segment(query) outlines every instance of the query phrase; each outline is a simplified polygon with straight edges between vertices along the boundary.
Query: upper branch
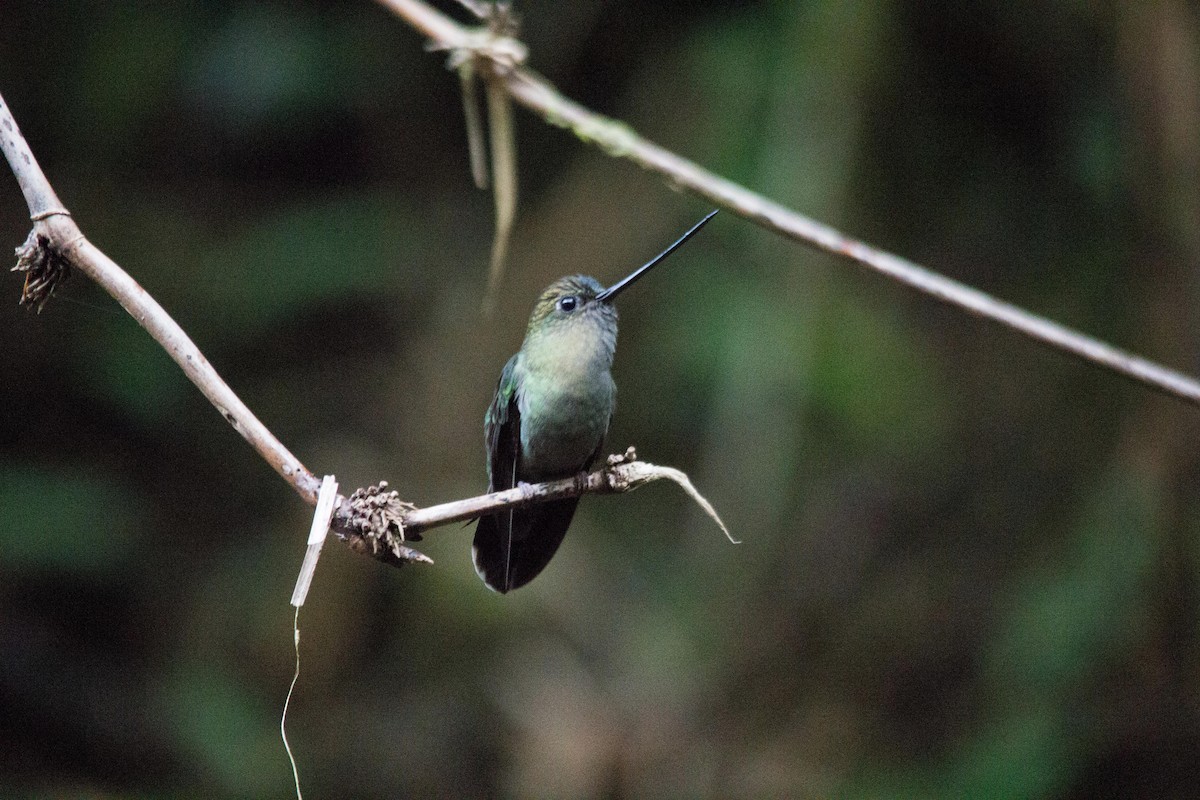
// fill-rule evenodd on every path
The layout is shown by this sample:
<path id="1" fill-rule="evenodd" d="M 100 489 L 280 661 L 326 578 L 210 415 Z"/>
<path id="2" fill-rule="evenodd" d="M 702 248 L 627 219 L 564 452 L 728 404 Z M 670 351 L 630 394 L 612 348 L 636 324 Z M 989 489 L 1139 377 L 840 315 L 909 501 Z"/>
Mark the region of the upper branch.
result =
<path id="1" fill-rule="evenodd" d="M 885 251 L 879 250 L 755 193 L 637 135 L 630 127 L 594 112 L 565 97 L 530 69 L 519 66 L 497 72 L 514 100 L 540 115 L 547 123 L 568 129 L 613 157 L 624 158 L 764 228 L 872 270 L 955 307 L 1000 324 L 1048 346 L 1195 405 L 1200 405 L 1200 382 L 1187 375 L 1115 347 Z M 419 0 L 376 0 L 431 39 L 440 50 L 478 47 L 469 30 Z M 478 48 L 478 56 L 488 58 L 487 48 Z"/>

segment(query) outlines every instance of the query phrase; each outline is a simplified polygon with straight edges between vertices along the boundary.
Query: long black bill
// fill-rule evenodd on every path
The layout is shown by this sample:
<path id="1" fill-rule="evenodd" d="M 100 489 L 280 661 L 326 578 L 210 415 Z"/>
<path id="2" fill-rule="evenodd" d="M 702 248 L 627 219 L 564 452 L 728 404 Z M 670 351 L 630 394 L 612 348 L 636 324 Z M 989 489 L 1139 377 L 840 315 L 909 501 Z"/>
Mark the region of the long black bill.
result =
<path id="1" fill-rule="evenodd" d="M 617 283 L 601 292 L 597 295 L 597 299 L 603 302 L 610 303 L 622 292 L 634 283 L 644 274 L 666 258 L 693 236 L 718 213 L 718 210 L 713 210 L 660 254 Z"/>

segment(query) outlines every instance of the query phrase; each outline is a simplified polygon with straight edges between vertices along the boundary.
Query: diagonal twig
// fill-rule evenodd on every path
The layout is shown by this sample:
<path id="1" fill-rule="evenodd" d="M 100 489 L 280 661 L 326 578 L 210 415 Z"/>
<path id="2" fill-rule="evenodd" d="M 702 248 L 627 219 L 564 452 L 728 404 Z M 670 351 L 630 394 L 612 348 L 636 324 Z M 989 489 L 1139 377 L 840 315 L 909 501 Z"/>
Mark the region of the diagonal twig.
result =
<path id="1" fill-rule="evenodd" d="M 21 133 L 10 110 L 0 95 L 0 147 L 8 161 L 29 207 L 34 230 L 22 249 L 22 260 L 54 259 L 64 260 L 99 284 L 158 342 L 222 415 L 255 450 L 309 502 L 315 504 L 320 482 L 257 418 L 224 381 L 194 343 L 158 302 L 118 265 L 88 241 L 58 198 Z M 28 280 L 38 277 L 31 271 Z"/>
<path id="2" fill-rule="evenodd" d="M 263 424 L 225 382 L 186 333 L 150 294 L 85 236 L 56 195 L 18 127 L 11 112 L 0 95 L 0 147 L 19 183 L 34 226 L 25 244 L 18 249 L 18 269 L 28 273 L 22 300 L 39 309 L 73 267 L 88 276 L 109 293 L 165 350 L 223 417 L 311 506 L 316 504 L 320 482 Z M 350 497 L 338 497 L 334 531 L 354 549 L 366 552 L 388 563 L 398 564 L 429 559 L 403 544 L 403 535 L 389 514 L 380 512 L 378 498 L 361 490 Z M 398 498 L 389 498 L 385 511 L 401 508 Z"/>

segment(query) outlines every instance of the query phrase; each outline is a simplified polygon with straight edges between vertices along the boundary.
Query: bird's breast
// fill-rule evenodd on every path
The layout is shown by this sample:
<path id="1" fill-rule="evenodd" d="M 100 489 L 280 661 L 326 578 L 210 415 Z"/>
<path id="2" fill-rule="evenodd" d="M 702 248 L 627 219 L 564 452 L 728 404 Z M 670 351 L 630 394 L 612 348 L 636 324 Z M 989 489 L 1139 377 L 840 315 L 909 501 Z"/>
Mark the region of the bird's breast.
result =
<path id="1" fill-rule="evenodd" d="M 521 416 L 521 450 L 520 478 L 527 481 L 564 477 L 583 469 L 604 439 L 615 403 L 615 385 L 609 371 L 605 369 L 573 373 L 567 369 L 556 374 L 531 373 L 526 375 L 519 392 L 518 405 Z"/>

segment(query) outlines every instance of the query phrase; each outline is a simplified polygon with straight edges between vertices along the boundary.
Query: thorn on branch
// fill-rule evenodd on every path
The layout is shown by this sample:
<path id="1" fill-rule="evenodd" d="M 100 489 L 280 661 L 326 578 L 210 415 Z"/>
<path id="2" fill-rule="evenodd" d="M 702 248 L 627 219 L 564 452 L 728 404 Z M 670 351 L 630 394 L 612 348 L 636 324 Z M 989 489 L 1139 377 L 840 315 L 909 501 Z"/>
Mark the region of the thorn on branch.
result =
<path id="1" fill-rule="evenodd" d="M 427 556 L 405 545 L 405 541 L 421 541 L 418 534 L 406 535 L 401 521 L 405 513 L 416 507 L 400 499 L 396 491 L 387 489 L 388 483 L 384 481 L 377 485 L 355 490 L 335 514 L 334 531 L 351 549 L 397 567 L 409 562 L 434 563 Z"/>
<path id="2" fill-rule="evenodd" d="M 38 314 L 61 283 L 68 279 L 71 273 L 71 266 L 69 261 L 53 243 L 50 237 L 40 231 L 36 224 L 24 243 L 16 248 L 17 262 L 12 271 L 26 273 L 22 294 L 19 305 L 32 307 Z"/>

